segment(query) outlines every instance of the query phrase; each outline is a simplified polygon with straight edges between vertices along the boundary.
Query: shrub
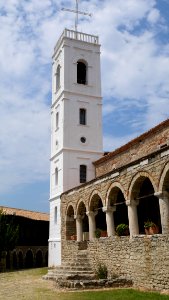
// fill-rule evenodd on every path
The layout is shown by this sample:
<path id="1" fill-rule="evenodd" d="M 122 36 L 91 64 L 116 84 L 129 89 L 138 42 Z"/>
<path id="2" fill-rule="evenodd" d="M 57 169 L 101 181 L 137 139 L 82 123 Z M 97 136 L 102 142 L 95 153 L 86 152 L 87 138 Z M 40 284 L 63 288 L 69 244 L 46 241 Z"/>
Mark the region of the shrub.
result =
<path id="1" fill-rule="evenodd" d="M 103 264 L 99 263 L 96 273 L 97 278 L 100 279 L 107 279 L 108 271 L 107 270 L 107 266 Z"/>
<path id="2" fill-rule="evenodd" d="M 120 224 L 116 227 L 116 232 L 118 236 L 124 236 L 129 234 L 129 226 L 126 224 L 122 224 L 124 223 Z"/>

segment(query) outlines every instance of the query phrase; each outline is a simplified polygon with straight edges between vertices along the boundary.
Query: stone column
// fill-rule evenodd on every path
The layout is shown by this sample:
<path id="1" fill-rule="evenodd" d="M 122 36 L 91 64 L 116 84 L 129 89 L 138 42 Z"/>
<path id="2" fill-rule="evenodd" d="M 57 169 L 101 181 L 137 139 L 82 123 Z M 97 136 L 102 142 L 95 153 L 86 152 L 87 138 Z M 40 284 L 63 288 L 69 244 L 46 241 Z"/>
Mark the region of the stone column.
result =
<path id="1" fill-rule="evenodd" d="M 81 215 L 77 215 L 76 217 L 75 215 L 76 223 L 76 227 L 77 241 L 79 242 L 83 240 L 83 236 L 82 221 L 82 216 Z"/>
<path id="2" fill-rule="evenodd" d="M 162 191 L 164 192 L 158 192 L 153 195 L 159 198 L 159 204 L 161 220 L 162 234 L 169 234 L 169 193 L 166 191 Z"/>
<path id="3" fill-rule="evenodd" d="M 86 213 L 88 217 L 89 223 L 89 240 L 93 240 L 95 237 L 96 224 L 95 217 L 97 214 L 97 212 L 89 211 L 87 212 Z"/>
<path id="4" fill-rule="evenodd" d="M 137 205 L 139 204 L 138 200 L 128 200 L 127 199 L 126 204 L 128 207 L 128 215 L 129 223 L 130 237 L 132 237 L 134 235 L 138 235 L 139 233 L 138 217 L 137 212 Z"/>
<path id="5" fill-rule="evenodd" d="M 102 208 L 103 212 L 107 213 L 106 214 L 106 218 L 107 230 L 107 235 L 110 236 L 114 236 L 115 234 L 114 216 L 113 214 L 116 209 L 116 207 L 104 207 Z"/>

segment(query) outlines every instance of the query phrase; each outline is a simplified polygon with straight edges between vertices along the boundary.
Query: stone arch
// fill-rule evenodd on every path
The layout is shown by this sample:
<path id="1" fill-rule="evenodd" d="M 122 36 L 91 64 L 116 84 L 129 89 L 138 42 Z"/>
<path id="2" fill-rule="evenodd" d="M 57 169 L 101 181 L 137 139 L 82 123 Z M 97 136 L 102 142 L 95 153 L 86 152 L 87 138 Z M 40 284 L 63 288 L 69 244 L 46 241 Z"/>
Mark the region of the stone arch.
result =
<path id="1" fill-rule="evenodd" d="M 165 191 L 169 192 L 169 162 L 167 162 L 164 167 L 161 174 L 160 178 L 159 187 L 159 191 Z"/>
<path id="2" fill-rule="evenodd" d="M 101 193 L 97 191 L 93 191 L 93 193 L 91 195 L 89 202 L 89 211 L 94 213 L 95 215 L 95 221 L 96 229 L 101 229 L 99 230 L 105 231 L 107 230 L 106 219 L 105 213 L 103 211 L 104 203 L 102 199 Z"/>
<path id="3" fill-rule="evenodd" d="M 106 206 L 108 207 L 110 205 L 109 202 L 109 196 L 111 192 L 114 188 L 116 188 L 120 190 L 121 190 L 121 191 L 123 194 L 126 202 L 126 194 L 122 185 L 120 185 L 122 184 L 118 182 L 115 182 L 111 183 L 111 184 L 108 189 L 106 196 Z"/>
<path id="4" fill-rule="evenodd" d="M 135 185 L 137 181 L 139 187 L 140 184 L 141 186 L 141 184 L 144 179 L 145 178 L 149 178 L 149 179 L 151 182 L 154 189 L 154 192 L 157 192 L 157 186 L 154 179 L 152 177 L 148 172 L 144 171 L 145 172 L 139 172 L 133 177 L 129 186 L 128 195 L 128 199 L 133 200 L 134 200 L 134 199 L 137 195 L 137 189 L 134 189 L 134 185 Z"/>
<path id="5" fill-rule="evenodd" d="M 93 198 L 93 197 L 97 197 L 97 196 L 101 199 L 103 207 L 105 204 L 103 201 L 102 196 L 100 192 L 96 190 L 94 190 L 91 194 L 89 198 L 88 207 L 89 211 L 91 209 L 90 206 L 91 206 L 91 202 Z"/>
<path id="6" fill-rule="evenodd" d="M 33 252 L 30 248 L 29 250 L 27 250 L 25 257 L 25 268 L 33 268 L 34 262 Z"/>
<path id="7" fill-rule="evenodd" d="M 41 268 L 43 265 L 43 257 L 42 250 L 40 249 L 38 249 L 36 253 L 35 260 L 35 265 L 37 268 Z"/>
<path id="8" fill-rule="evenodd" d="M 81 220 L 82 232 L 83 236 L 83 240 L 88 240 L 89 238 L 89 223 L 88 218 L 86 214 L 87 210 L 86 211 L 86 206 L 84 202 L 80 200 L 77 205 L 77 207 L 76 214 L 78 218 L 80 215 Z"/>
<path id="9" fill-rule="evenodd" d="M 87 83 L 87 73 L 88 65 L 86 61 L 82 59 L 79 59 L 77 62 L 77 82 L 78 84 L 82 84 L 86 85 Z"/>
<path id="10" fill-rule="evenodd" d="M 155 195 L 157 191 L 157 187 L 154 180 L 153 179 L 148 172 L 138 172 L 134 177 L 131 183 L 129 191 L 129 199 L 132 205 L 136 205 L 137 207 L 137 212 L 139 228 L 139 233 L 144 234 L 145 229 L 144 228 L 144 223 L 148 221 L 151 221 L 155 223 L 159 228 L 159 229 L 161 233 L 161 221 L 160 217 L 159 200 Z"/>
<path id="11" fill-rule="evenodd" d="M 75 211 L 72 203 L 69 203 L 68 207 L 67 205 L 66 214 L 66 239 L 68 239 L 66 240 L 75 239 L 76 233 L 76 222 L 74 216 L 75 218 Z"/>
<path id="12" fill-rule="evenodd" d="M 119 182 L 115 182 L 111 184 L 108 190 L 106 198 L 106 204 L 107 208 L 112 208 L 113 213 L 113 217 L 115 229 L 119 224 L 124 224 L 128 225 L 128 212 L 126 204 L 125 194 L 124 190 L 122 186 Z"/>

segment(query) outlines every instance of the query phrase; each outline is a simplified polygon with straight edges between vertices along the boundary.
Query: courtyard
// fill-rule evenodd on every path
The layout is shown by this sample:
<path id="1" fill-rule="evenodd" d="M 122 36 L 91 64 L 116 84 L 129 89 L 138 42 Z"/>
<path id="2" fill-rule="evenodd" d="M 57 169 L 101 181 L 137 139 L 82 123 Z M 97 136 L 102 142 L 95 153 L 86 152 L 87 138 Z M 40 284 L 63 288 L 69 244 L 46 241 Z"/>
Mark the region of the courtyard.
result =
<path id="1" fill-rule="evenodd" d="M 92 291 L 73 291 L 62 289 L 58 290 L 54 282 L 50 281 L 43 280 L 42 276 L 47 273 L 47 268 L 43 268 L 39 269 L 34 269 L 12 272 L 0 273 L 0 300 L 9 300 L 7 299 L 18 300 L 22 299 L 29 300 L 39 300 L 43 299 L 48 300 L 86 300 L 103 300 L 101 299 L 110 300 L 133 300 L 137 299 L 156 300 L 165 300 L 169 299 L 169 292 L 165 291 L 166 295 L 158 293 L 154 293 L 148 292 L 138 291 L 131 289 L 98 290 Z"/>

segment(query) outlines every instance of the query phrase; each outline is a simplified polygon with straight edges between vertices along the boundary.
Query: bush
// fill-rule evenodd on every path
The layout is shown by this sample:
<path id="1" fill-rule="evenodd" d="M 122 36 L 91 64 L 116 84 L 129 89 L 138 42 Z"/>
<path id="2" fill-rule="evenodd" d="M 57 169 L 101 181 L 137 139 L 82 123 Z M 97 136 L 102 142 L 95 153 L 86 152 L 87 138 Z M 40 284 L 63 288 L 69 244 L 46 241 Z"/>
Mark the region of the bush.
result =
<path id="1" fill-rule="evenodd" d="M 122 224 L 124 223 L 120 224 L 116 227 L 116 232 L 118 236 L 125 236 L 129 234 L 129 226 L 126 224 Z"/>
<path id="2" fill-rule="evenodd" d="M 106 265 L 102 264 L 99 264 L 96 272 L 96 275 L 98 279 L 107 279 L 108 272 L 107 269 Z"/>

